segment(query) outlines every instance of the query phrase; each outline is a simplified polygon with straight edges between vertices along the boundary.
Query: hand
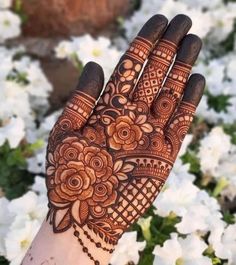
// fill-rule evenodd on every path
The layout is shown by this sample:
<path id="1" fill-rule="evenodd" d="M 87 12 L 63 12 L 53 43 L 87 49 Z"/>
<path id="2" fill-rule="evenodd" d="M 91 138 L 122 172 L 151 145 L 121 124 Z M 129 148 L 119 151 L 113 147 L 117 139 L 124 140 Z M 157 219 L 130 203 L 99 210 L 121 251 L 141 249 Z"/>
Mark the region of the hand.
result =
<path id="1" fill-rule="evenodd" d="M 47 184 L 50 210 L 48 216 L 53 227 L 54 232 L 58 233 L 72 228 L 83 249 L 95 264 L 100 264 L 96 257 L 91 254 L 85 244 L 86 240 L 105 251 L 111 252 L 124 231 L 148 209 L 164 184 L 170 172 L 184 138 L 193 119 L 194 112 L 203 92 L 205 82 L 203 77 L 199 74 L 194 74 L 189 79 L 189 74 L 201 48 L 201 40 L 193 34 L 186 35 L 191 26 L 191 20 L 183 15 L 176 16 L 167 27 L 168 22 L 164 16 L 156 15 L 145 24 L 117 65 L 103 93 L 103 73 L 101 67 L 94 63 L 88 63 L 85 67 L 78 86 L 51 132 L 48 145 L 47 158 Z M 98 103 L 95 101 L 100 97 Z"/>

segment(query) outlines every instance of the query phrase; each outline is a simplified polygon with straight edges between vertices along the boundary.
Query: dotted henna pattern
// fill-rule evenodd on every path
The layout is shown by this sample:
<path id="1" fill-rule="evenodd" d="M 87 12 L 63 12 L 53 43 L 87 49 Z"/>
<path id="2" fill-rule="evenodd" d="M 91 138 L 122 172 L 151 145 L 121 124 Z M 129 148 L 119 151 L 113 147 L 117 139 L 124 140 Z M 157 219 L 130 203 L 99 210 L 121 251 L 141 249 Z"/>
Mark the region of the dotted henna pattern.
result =
<path id="1" fill-rule="evenodd" d="M 48 217 L 53 227 L 54 232 L 62 232 L 72 228 L 84 251 L 95 264 L 100 264 L 98 260 L 94 258 L 80 237 L 81 233 L 98 248 L 111 253 L 118 240 L 127 228 L 133 223 L 148 209 L 166 181 L 184 138 L 192 121 L 196 106 L 192 104 L 181 101 L 177 113 L 175 110 L 179 103 L 192 66 L 179 61 L 175 62 L 163 86 L 163 82 L 176 53 L 177 48 L 175 44 L 167 40 L 161 40 L 153 50 L 153 43 L 142 37 L 138 36 L 132 43 L 127 51 L 118 64 L 93 112 L 92 111 L 96 101 L 93 97 L 77 90 L 50 133 L 47 156 L 47 183 L 49 202 L 49 209 Z M 144 63 L 149 55 L 149 60 L 140 78 L 139 77 Z M 132 90 L 138 80 L 134 94 Z"/>

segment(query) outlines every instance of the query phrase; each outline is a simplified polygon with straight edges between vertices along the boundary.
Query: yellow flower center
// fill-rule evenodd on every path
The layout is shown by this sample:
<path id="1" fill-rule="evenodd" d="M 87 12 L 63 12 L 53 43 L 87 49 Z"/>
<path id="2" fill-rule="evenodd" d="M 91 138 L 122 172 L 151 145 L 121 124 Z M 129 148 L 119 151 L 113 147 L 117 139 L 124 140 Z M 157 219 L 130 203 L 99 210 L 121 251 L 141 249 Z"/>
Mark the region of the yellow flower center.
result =
<path id="1" fill-rule="evenodd" d="M 184 265 L 184 260 L 182 258 L 178 258 L 176 261 L 176 265 Z"/>
<path id="2" fill-rule="evenodd" d="M 28 248 L 29 244 L 30 244 L 28 240 L 26 239 L 25 239 L 21 241 L 20 244 L 22 249 L 24 249 Z"/>
<path id="3" fill-rule="evenodd" d="M 2 23 L 6 26 L 9 26 L 10 25 L 10 21 L 8 20 L 4 20 L 4 23 Z"/>
<path id="4" fill-rule="evenodd" d="M 96 57 L 99 57 L 102 53 L 103 52 L 99 49 L 94 48 L 92 52 L 92 55 Z"/>

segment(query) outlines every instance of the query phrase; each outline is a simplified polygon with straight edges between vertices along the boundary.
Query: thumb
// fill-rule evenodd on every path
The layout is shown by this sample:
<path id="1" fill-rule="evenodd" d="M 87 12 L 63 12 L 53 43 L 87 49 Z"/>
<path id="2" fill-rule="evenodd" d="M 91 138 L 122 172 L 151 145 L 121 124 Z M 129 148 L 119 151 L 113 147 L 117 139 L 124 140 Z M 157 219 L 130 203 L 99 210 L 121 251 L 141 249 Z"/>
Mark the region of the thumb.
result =
<path id="1" fill-rule="evenodd" d="M 68 101 L 65 108 L 58 121 L 59 129 L 63 131 L 77 130 L 81 128 L 87 121 L 89 117 L 95 106 L 96 102 L 100 95 L 103 88 L 104 80 L 104 74 L 101 66 L 94 62 L 88 62 L 85 66 L 79 80 L 77 87 Z"/>

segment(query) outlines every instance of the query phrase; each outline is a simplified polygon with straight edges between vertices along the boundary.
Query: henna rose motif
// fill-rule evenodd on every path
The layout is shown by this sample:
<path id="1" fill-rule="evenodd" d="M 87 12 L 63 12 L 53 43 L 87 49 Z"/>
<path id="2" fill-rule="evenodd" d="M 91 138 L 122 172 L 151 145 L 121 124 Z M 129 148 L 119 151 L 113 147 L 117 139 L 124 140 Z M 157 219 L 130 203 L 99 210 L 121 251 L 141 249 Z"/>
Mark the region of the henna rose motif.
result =
<path id="1" fill-rule="evenodd" d="M 134 112 L 130 112 L 129 116 L 120 116 L 116 118 L 115 122 L 111 123 L 107 128 L 107 132 L 110 137 L 109 136 L 109 141 L 110 147 L 116 150 L 124 149 L 125 150 L 131 150 L 135 149 L 138 145 L 143 135 L 143 132 L 152 132 L 153 128 L 152 127 L 149 123 L 145 123 L 147 119 L 147 115 L 141 115 L 136 118 L 136 116 L 132 113 Z"/>
<path id="2" fill-rule="evenodd" d="M 54 153 L 49 153 L 48 158 L 49 163 L 47 169 L 47 173 L 52 182 L 48 183 L 49 191 L 48 195 L 52 204 L 53 204 L 58 208 L 71 209 L 71 214 L 76 223 L 83 224 L 87 219 L 90 213 L 92 217 L 101 217 L 105 215 L 107 207 L 115 203 L 117 196 L 117 189 L 119 181 L 126 180 L 127 176 L 126 173 L 132 170 L 134 166 L 127 164 L 123 165 L 123 161 L 119 160 L 113 165 L 112 157 L 107 151 L 95 146 L 88 146 L 87 142 L 76 137 L 69 137 L 64 139 L 60 145 L 58 145 Z"/>

